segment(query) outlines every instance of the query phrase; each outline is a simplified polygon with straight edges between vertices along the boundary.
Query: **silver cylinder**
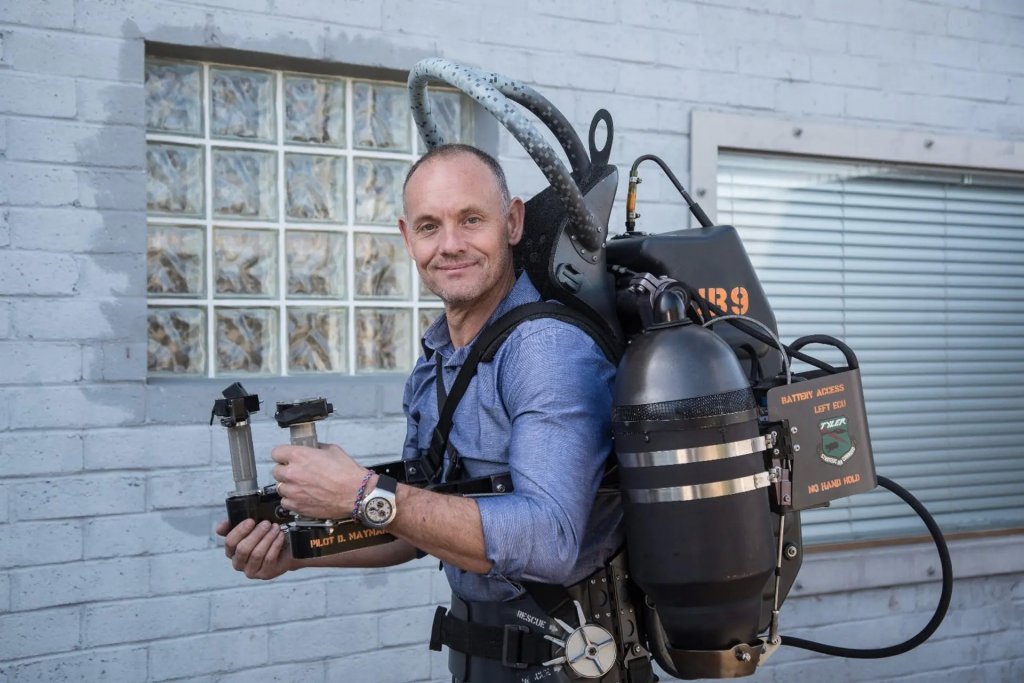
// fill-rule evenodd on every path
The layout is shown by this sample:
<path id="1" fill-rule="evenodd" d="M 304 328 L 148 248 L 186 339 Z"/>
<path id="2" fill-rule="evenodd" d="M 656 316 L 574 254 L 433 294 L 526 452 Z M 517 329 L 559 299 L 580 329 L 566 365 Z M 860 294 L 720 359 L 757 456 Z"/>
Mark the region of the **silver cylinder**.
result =
<path id="1" fill-rule="evenodd" d="M 228 440 L 234 480 L 236 485 L 235 494 L 249 494 L 258 490 L 254 449 L 250 425 L 247 421 L 238 423 L 233 427 L 228 428 Z"/>

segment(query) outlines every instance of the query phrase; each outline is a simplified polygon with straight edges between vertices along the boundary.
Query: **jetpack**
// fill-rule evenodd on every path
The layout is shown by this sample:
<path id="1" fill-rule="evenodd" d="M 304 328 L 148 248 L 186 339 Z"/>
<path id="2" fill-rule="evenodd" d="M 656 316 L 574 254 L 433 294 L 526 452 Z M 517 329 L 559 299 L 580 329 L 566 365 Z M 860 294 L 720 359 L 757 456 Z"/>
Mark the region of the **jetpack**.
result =
<path id="1" fill-rule="evenodd" d="M 437 58 L 418 62 L 409 78 L 412 113 L 428 148 L 445 143 L 425 95 L 431 80 L 459 89 L 492 115 L 521 143 L 550 185 L 527 202 L 524 235 L 515 252 L 516 266 L 526 271 L 545 299 L 558 301 L 583 314 L 602 346 L 620 352 L 612 418 L 617 462 L 613 474 L 623 499 L 630 578 L 645 598 L 631 637 L 669 673 L 683 679 L 749 676 L 782 644 L 845 657 L 876 658 L 904 653 L 926 640 L 942 622 L 951 597 L 952 573 L 947 546 L 933 518 L 907 490 L 875 472 L 858 362 L 853 350 L 837 339 L 820 334 L 782 343 L 770 304 L 734 226 L 713 224 L 659 157 L 644 154 L 630 168 L 624 234 L 610 235 L 608 229 L 619 173 L 609 162 L 614 133 L 611 115 L 602 109 L 593 117 L 586 146 L 562 114 L 544 97 L 523 83 Z M 803 551 L 799 512 L 873 489 L 879 484 L 897 494 L 921 516 L 935 542 L 942 564 L 942 589 L 934 616 L 918 634 L 897 646 L 868 650 L 833 647 L 780 634 L 780 610 L 800 570 Z M 656 162 L 678 190 L 701 227 L 652 233 L 636 231 L 640 164 Z M 838 349 L 846 361 L 839 367 L 806 353 L 812 344 Z M 556 139 L 561 155 L 526 117 L 529 111 Z M 809 372 L 792 372 L 794 359 L 812 366 Z M 597 136 L 603 126 L 604 144 L 598 148 Z M 619 652 L 629 652 L 631 643 L 620 643 Z"/>
<path id="2" fill-rule="evenodd" d="M 599 679 L 603 683 L 648 683 L 651 656 L 671 675 L 686 679 L 750 676 L 783 644 L 847 658 L 876 658 L 902 654 L 928 639 L 944 618 L 952 593 L 952 570 L 947 546 L 933 518 L 907 490 L 875 472 L 858 362 L 854 351 L 833 336 L 813 335 L 786 344 L 779 338 L 775 316 L 734 226 L 713 224 L 659 157 L 645 154 L 629 170 L 625 233 L 611 236 L 608 227 L 619 179 L 617 168 L 609 162 L 614 135 L 612 115 L 600 109 L 591 122 L 587 146 L 559 110 L 531 87 L 508 78 L 436 58 L 419 62 L 409 75 L 410 107 L 423 140 L 431 149 L 445 142 L 427 96 L 428 84 L 437 81 L 460 90 L 495 117 L 527 151 L 549 184 L 526 203 L 525 231 L 513 257 L 547 301 L 529 315 L 557 316 L 584 328 L 618 364 L 612 420 L 615 457 L 605 481 L 622 495 L 627 557 L 616 556 L 585 602 L 616 609 L 591 610 L 592 624 L 577 600 L 578 628 L 564 625 L 568 638 L 540 643 L 537 661 L 560 671 L 560 680 Z M 908 503 L 926 523 L 942 562 L 942 589 L 934 615 L 919 633 L 900 644 L 878 649 L 839 648 L 780 634 L 780 612 L 804 558 L 799 512 L 873 489 L 880 484 Z M 248 418 L 261 402 L 234 383 L 214 405 L 213 413 L 228 430 L 236 487 L 226 501 L 232 524 L 248 517 L 282 524 L 295 557 L 317 557 L 394 540 L 391 535 L 353 520 L 305 520 L 282 508 L 274 486 L 258 487 Z M 510 492 L 515 484 L 507 474 L 441 483 L 442 463 L 455 406 L 471 376 L 456 378 L 426 456 L 373 466 L 401 482 L 455 495 L 490 495 Z M 649 160 L 667 174 L 701 227 L 651 233 L 636 231 L 639 166 Z M 323 398 L 278 404 L 277 422 L 290 430 L 293 443 L 317 445 L 315 423 L 333 410 Z M 487 360 L 501 340 L 499 320 L 474 344 L 464 366 Z M 492 639 L 497 659 L 510 667 L 510 634 L 523 646 L 525 628 L 507 626 Z M 811 345 L 837 348 L 845 360 L 837 367 L 806 352 Z M 539 120 L 557 141 L 557 151 L 526 114 Z M 794 373 L 794 359 L 814 368 Z M 595 144 L 603 126 L 604 145 Z"/>

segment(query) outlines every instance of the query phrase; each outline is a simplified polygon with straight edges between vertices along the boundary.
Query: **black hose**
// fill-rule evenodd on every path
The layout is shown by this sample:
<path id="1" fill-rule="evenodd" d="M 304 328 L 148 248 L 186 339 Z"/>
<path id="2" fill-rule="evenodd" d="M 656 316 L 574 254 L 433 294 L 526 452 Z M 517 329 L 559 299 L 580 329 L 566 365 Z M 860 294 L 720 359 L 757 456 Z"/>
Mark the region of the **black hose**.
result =
<path id="1" fill-rule="evenodd" d="M 898 496 L 915 510 L 927 527 L 938 551 L 942 570 L 942 588 L 938 604 L 932 617 L 922 630 L 911 638 L 899 644 L 883 648 L 863 649 L 847 648 L 823 644 L 808 640 L 789 636 L 782 636 L 781 644 L 829 655 L 860 659 L 872 659 L 883 658 L 902 654 L 920 645 L 932 635 L 944 619 L 950 603 L 953 585 L 952 565 L 947 545 L 940 529 L 932 516 L 916 498 L 905 489 L 886 477 L 877 476 L 878 483 Z"/>
<path id="2" fill-rule="evenodd" d="M 691 198 L 675 175 L 664 161 L 658 156 L 651 154 L 645 154 L 635 160 L 630 171 L 630 178 L 636 178 L 639 165 L 644 161 L 651 160 L 656 162 L 671 181 L 686 203 L 693 214 L 698 220 L 703 227 L 712 227 L 713 223 L 707 216 L 700 206 Z"/>

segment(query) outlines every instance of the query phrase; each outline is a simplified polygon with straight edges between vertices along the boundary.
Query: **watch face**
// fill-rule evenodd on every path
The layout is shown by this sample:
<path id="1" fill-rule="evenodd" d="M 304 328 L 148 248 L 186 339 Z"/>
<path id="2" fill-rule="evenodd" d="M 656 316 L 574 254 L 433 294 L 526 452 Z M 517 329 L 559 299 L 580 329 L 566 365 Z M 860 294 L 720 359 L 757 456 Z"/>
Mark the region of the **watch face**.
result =
<path id="1" fill-rule="evenodd" d="M 383 497 L 375 497 L 366 502 L 365 508 L 363 514 L 364 518 L 369 522 L 375 524 L 383 524 L 387 522 L 391 516 L 393 509 L 391 501 Z"/>

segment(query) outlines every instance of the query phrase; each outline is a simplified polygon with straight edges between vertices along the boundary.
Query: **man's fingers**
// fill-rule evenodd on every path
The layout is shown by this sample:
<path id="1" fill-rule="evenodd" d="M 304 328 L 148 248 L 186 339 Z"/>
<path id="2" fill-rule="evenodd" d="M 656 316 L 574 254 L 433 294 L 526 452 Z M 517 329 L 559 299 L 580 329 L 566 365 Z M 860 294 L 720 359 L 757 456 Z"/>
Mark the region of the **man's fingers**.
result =
<path id="1" fill-rule="evenodd" d="M 264 521 L 252 529 L 250 533 L 238 542 L 232 559 L 234 568 L 240 571 L 244 571 L 247 565 L 250 556 L 254 549 L 269 530 L 271 526 L 270 522 Z"/>
<path id="2" fill-rule="evenodd" d="M 249 554 L 245 568 L 245 573 L 248 578 L 260 578 L 260 574 L 274 540 L 280 533 L 278 527 L 270 526 L 255 545 Z"/>
<path id="3" fill-rule="evenodd" d="M 223 537 L 227 535 L 230 530 L 230 524 L 229 520 L 222 520 L 216 527 L 215 531 L 218 535 Z"/>
<path id="4" fill-rule="evenodd" d="M 255 525 L 255 521 L 251 519 L 246 519 L 237 525 L 226 534 L 225 539 L 225 553 L 227 557 L 234 558 L 238 544 L 251 532 Z M 222 525 L 229 524 L 226 520 Z M 218 533 L 220 533 L 220 526 L 218 526 Z"/>

